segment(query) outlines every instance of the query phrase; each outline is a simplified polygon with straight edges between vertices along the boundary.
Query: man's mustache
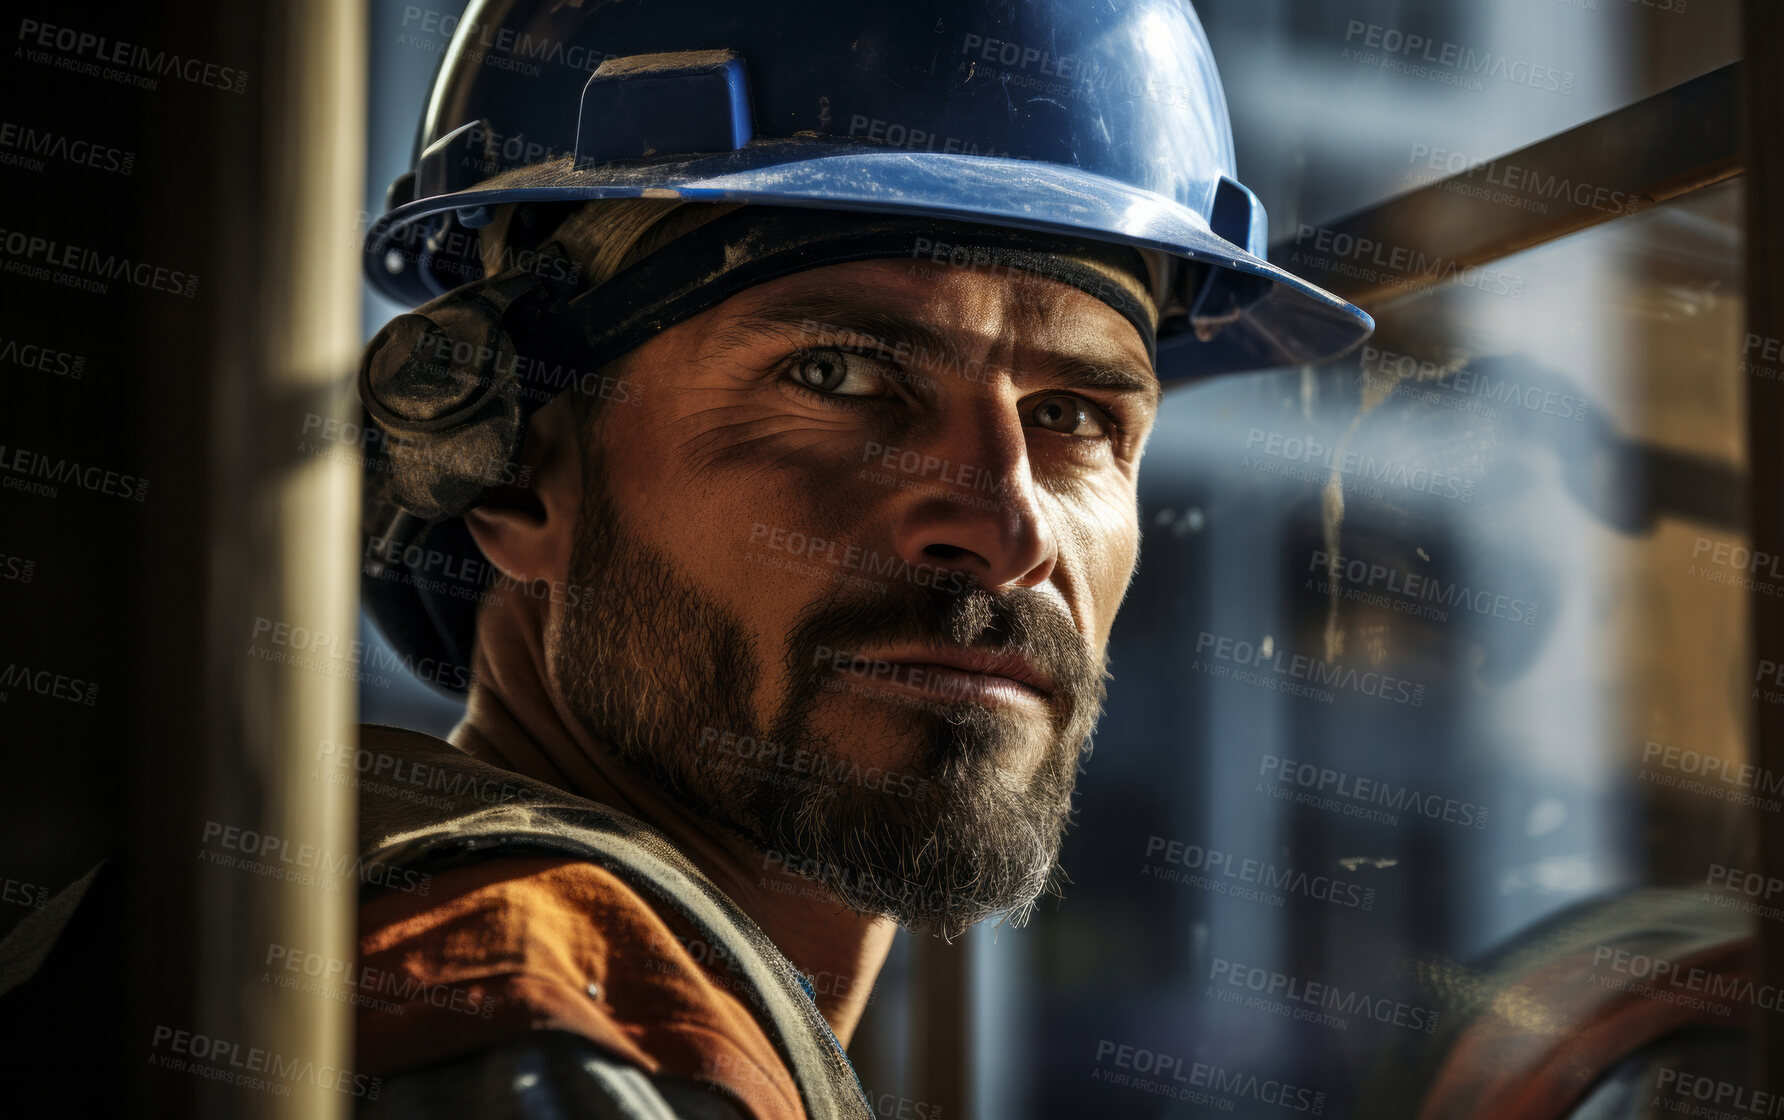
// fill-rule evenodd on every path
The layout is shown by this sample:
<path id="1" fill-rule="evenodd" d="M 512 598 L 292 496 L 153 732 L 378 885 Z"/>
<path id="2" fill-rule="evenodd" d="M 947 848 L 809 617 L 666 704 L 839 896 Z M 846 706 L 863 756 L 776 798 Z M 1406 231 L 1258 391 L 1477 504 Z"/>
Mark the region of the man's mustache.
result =
<path id="1" fill-rule="evenodd" d="M 1022 657 L 1056 684 L 1056 698 L 1078 708 L 1094 696 L 1101 671 L 1086 641 L 1058 601 L 1034 589 L 1020 588 L 994 593 L 972 584 L 960 591 L 911 584 L 887 586 L 884 594 L 865 593 L 819 601 L 806 609 L 788 637 L 788 668 L 796 679 L 821 666 L 833 666 L 838 652 L 870 651 L 889 646 L 954 646 Z"/>

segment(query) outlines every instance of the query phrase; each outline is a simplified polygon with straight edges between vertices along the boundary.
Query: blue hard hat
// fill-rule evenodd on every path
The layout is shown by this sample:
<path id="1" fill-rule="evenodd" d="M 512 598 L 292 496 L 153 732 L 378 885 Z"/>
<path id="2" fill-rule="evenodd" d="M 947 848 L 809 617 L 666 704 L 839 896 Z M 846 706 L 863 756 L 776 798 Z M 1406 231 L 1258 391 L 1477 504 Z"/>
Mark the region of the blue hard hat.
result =
<path id="1" fill-rule="evenodd" d="M 451 37 L 418 136 L 415 168 L 392 184 L 388 209 L 368 231 L 365 266 L 375 288 L 413 306 L 482 276 L 476 231 L 503 204 L 625 198 L 754 203 L 929 217 L 1092 238 L 1214 266 L 1176 269 L 1181 283 L 1158 330 L 1158 373 L 1167 385 L 1214 374 L 1320 361 L 1366 339 L 1374 324 L 1364 311 L 1266 262 L 1265 209 L 1237 179 L 1229 116 L 1208 41 L 1188 0 L 1088 4 L 1073 0 L 781 0 L 769 6 L 707 0 L 474 0 L 461 18 L 410 8 L 405 35 Z"/>
<path id="2" fill-rule="evenodd" d="M 826 222 L 786 222 L 801 206 L 921 221 L 938 232 L 1001 226 L 1011 241 L 1042 234 L 1048 246 L 1100 242 L 1140 251 L 1158 309 L 1156 371 L 1167 386 L 1215 374 L 1321 361 L 1359 344 L 1374 327 L 1365 312 L 1267 263 L 1265 210 L 1236 178 L 1230 122 L 1209 45 L 1188 0 L 850 0 L 779 0 L 771 6 L 709 0 L 474 0 L 461 18 L 420 7 L 406 9 L 404 35 L 420 43 L 450 37 L 417 139 L 415 168 L 392 184 L 388 208 L 367 233 L 365 269 L 379 291 L 414 306 L 454 293 L 457 314 L 522 306 L 528 281 L 514 269 L 486 278 L 478 232 L 503 205 L 643 198 L 758 204 L 750 220 L 779 221 L 787 245 Z M 484 564 L 457 510 L 478 499 L 481 477 L 439 502 L 399 494 L 367 458 L 365 603 L 385 635 L 440 690 L 466 690 Z M 465 401 L 442 418 L 434 401 L 409 425 L 422 435 L 485 407 L 515 444 L 525 413 L 480 372 L 408 360 L 440 323 L 408 315 L 385 327 L 360 374 L 368 411 L 379 401 L 378 370 L 464 393 Z M 603 316 L 626 303 L 607 282 L 596 291 Z"/>

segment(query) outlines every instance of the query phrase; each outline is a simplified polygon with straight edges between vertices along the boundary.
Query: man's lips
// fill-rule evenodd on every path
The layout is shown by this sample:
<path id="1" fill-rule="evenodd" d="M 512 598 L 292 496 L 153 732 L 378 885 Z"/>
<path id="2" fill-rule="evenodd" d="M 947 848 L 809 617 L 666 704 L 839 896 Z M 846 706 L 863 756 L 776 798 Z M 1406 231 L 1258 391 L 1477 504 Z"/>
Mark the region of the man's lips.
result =
<path id="1" fill-rule="evenodd" d="M 1056 686 L 1054 680 L 1019 654 L 999 654 L 973 648 L 957 647 L 918 647 L 856 653 L 851 661 L 838 667 L 844 674 L 933 696 L 938 694 L 987 699 L 1050 699 Z"/>

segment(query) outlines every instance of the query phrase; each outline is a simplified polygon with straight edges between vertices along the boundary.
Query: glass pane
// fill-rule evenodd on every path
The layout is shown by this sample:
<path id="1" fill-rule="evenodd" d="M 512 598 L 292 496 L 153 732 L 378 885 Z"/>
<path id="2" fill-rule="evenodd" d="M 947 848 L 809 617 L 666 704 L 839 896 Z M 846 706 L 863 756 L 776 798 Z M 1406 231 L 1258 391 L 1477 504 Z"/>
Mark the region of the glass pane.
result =
<path id="1" fill-rule="evenodd" d="M 1198 0 L 1234 117 L 1241 177 L 1266 203 L 1277 238 L 1301 222 L 1317 224 L 1368 206 L 1470 163 L 1482 163 L 1657 93 L 1739 58 L 1738 5 L 1720 0 L 1525 0 L 1515 3 L 1462 3 L 1455 0 L 1363 0 L 1342 4 L 1312 4 L 1281 0 Z"/>
<path id="2" fill-rule="evenodd" d="M 1081 826 L 1068 839 L 1066 897 L 1023 930 L 984 931 L 979 948 L 996 990 L 1021 992 L 1022 1014 L 994 1008 L 999 1049 L 1045 1056 L 984 1089 L 988 1117 L 1276 1115 L 1258 1085 L 1292 1086 L 1325 1116 L 1408 1116 L 1469 1017 L 1468 989 L 1490 984 L 1485 955 L 1530 943 L 1537 924 L 1585 904 L 1607 929 L 1666 914 L 1702 939 L 1739 939 L 1750 916 L 1715 904 L 1718 869 L 1749 867 L 1739 780 L 1754 667 L 1745 654 L 1743 581 L 1755 577 L 1742 546 L 1740 181 L 1501 261 L 1518 286 L 1446 286 L 1380 310 L 1381 331 L 1366 350 L 1327 367 L 1224 380 L 1169 398 L 1142 477 L 1146 537 L 1139 574 L 1116 628 L 1109 705 L 1082 788 Z M 1631 978 L 1587 959 L 1588 980 Z M 1569 1012 L 1535 1003 L 1548 1031 Z"/>

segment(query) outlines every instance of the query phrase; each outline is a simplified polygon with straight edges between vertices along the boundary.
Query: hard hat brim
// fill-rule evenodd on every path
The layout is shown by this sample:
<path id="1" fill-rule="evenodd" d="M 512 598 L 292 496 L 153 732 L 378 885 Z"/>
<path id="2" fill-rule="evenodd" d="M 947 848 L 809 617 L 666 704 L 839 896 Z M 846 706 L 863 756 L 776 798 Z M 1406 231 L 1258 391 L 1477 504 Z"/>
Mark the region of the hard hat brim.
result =
<path id="1" fill-rule="evenodd" d="M 804 138 L 759 142 L 733 152 L 668 160 L 578 165 L 568 156 L 512 170 L 463 190 L 410 201 L 387 212 L 367 231 L 365 267 L 369 279 L 382 293 L 412 306 L 442 293 L 441 285 L 426 268 L 417 268 L 394 246 L 420 222 L 438 223 L 440 215 L 516 203 L 638 198 L 762 204 L 922 216 L 1094 238 L 1201 262 L 1266 282 L 1246 305 L 1217 325 L 1159 339 L 1158 374 L 1167 385 L 1224 373 L 1317 363 L 1340 355 L 1367 339 L 1375 324 L 1365 311 L 1216 234 L 1201 214 L 1168 198 L 1101 175 L 1043 161 L 884 148 Z"/>

